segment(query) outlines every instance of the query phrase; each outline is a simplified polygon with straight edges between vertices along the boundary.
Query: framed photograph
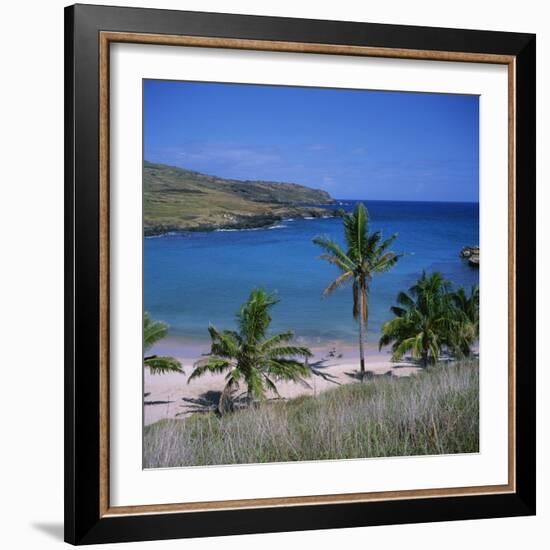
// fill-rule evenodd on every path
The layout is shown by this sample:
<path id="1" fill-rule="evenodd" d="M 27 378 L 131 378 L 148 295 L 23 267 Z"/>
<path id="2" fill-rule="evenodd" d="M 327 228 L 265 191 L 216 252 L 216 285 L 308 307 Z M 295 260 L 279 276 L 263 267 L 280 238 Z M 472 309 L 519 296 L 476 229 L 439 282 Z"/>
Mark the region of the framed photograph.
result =
<path id="1" fill-rule="evenodd" d="M 83 544 L 529 515 L 535 513 L 535 35 L 525 34 L 82 5 L 65 8 L 66 113 L 65 169 L 66 208 L 65 541 Z"/>

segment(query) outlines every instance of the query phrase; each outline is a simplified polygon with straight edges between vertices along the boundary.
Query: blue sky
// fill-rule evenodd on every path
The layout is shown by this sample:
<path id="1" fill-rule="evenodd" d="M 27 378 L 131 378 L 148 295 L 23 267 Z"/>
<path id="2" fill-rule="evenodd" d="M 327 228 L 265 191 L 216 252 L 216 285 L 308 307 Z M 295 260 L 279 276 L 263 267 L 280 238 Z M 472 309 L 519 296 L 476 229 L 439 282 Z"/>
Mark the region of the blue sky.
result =
<path id="1" fill-rule="evenodd" d="M 479 102 L 476 96 L 286 87 L 145 80 L 144 85 L 144 156 L 146 160 L 178 166 L 227 178 L 294 182 L 326 190 L 335 198 L 385 200 L 478 201 Z"/>

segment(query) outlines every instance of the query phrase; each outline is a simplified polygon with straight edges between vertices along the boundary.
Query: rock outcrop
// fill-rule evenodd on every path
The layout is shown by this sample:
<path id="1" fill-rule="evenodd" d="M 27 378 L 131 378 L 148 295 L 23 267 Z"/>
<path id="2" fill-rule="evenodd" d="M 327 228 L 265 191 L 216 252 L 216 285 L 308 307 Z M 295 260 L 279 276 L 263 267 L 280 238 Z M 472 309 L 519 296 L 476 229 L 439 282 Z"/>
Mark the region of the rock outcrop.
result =
<path id="1" fill-rule="evenodd" d="M 460 253 L 460 257 L 467 260 L 469 264 L 473 267 L 479 267 L 480 257 L 480 250 L 479 246 L 466 246 L 462 248 Z"/>
<path id="2" fill-rule="evenodd" d="M 207 175 L 176 167 L 146 162 L 143 171 L 143 187 L 144 229 L 145 235 L 156 235 L 172 231 L 207 231 L 223 229 L 245 229 L 269 226 L 290 218 L 313 218 L 338 216 L 339 212 L 333 207 L 335 200 L 325 191 L 291 183 L 281 183 L 265 181 L 242 181 Z"/>

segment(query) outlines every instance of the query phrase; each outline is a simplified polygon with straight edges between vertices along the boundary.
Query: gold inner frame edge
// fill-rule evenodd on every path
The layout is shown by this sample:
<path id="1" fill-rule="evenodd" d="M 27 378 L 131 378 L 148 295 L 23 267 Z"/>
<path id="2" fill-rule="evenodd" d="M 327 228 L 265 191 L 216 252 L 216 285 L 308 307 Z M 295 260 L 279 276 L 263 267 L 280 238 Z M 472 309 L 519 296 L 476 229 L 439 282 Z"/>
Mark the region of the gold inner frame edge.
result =
<path id="1" fill-rule="evenodd" d="M 99 511 L 100 517 L 131 515 L 222 510 L 288 506 L 334 504 L 377 501 L 512 493 L 516 492 L 516 477 L 515 458 L 516 454 L 515 421 L 516 388 L 515 295 L 516 275 L 515 208 L 516 186 L 515 153 L 516 118 L 515 93 L 516 85 L 515 56 L 495 54 L 342 45 L 225 38 L 102 31 L 99 35 L 99 206 L 99 223 L 100 337 L 99 344 L 100 366 L 100 413 L 99 422 L 100 432 Z M 215 48 L 277 52 L 306 53 L 404 59 L 502 64 L 508 66 L 508 316 L 508 484 L 499 485 L 339 494 L 183 503 L 159 504 L 111 507 L 109 497 L 109 285 L 109 145 L 110 121 L 109 98 L 110 66 L 110 43 L 126 43 Z"/>

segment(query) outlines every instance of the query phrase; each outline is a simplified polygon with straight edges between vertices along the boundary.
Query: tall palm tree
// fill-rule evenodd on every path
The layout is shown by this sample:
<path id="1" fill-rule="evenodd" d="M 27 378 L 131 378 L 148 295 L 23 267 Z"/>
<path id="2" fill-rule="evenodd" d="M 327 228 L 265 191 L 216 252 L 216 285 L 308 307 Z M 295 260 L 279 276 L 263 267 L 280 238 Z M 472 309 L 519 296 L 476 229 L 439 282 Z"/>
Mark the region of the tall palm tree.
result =
<path id="1" fill-rule="evenodd" d="M 188 382 L 208 372 L 215 373 L 227 372 L 225 378 L 226 384 L 219 401 L 218 410 L 222 414 L 232 408 L 232 396 L 238 389 L 241 381 L 246 385 L 248 403 L 265 397 L 266 391 L 271 390 L 278 396 L 275 380 L 289 380 L 307 384 L 303 378 L 309 377 L 311 372 L 308 366 L 295 358 L 308 358 L 313 355 L 308 348 L 292 345 L 293 332 L 289 331 L 269 336 L 268 331 L 271 320 L 270 310 L 278 301 L 273 294 L 268 294 L 262 289 L 254 289 L 237 314 L 238 331 L 225 330 L 221 332 L 212 325 L 208 328 L 212 342 L 210 354 L 195 363 L 193 372 L 189 378 Z"/>
<path id="2" fill-rule="evenodd" d="M 323 297 L 329 296 L 338 288 L 352 282 L 353 298 L 353 318 L 359 322 L 360 373 L 362 381 L 365 374 L 364 346 L 368 324 L 368 296 L 370 284 L 374 274 L 389 271 L 397 262 L 402 255 L 388 250 L 396 238 L 396 234 L 383 241 L 381 231 L 369 232 L 369 218 L 367 209 L 362 203 L 358 203 L 352 214 L 343 214 L 344 235 L 346 244 L 346 250 L 333 240 L 323 237 L 317 237 L 312 241 L 325 251 L 321 258 L 334 265 L 342 272 L 323 292 Z"/>
<path id="3" fill-rule="evenodd" d="M 154 344 L 162 339 L 167 335 L 168 329 L 168 325 L 162 322 L 152 320 L 146 311 L 143 318 L 143 333 L 144 351 L 148 351 Z M 144 360 L 144 366 L 148 367 L 152 374 L 164 374 L 170 372 L 174 372 L 183 373 L 182 365 L 177 359 L 167 356 L 145 355 Z"/>
<path id="4" fill-rule="evenodd" d="M 462 286 L 451 295 L 451 299 L 455 309 L 454 321 L 449 337 L 449 346 L 453 353 L 460 357 L 469 357 L 472 352 L 472 346 L 479 337 L 479 286 L 473 284 L 468 295 Z"/>
<path id="5" fill-rule="evenodd" d="M 442 347 L 448 344 L 448 337 L 452 330 L 453 321 L 456 317 L 451 298 L 451 283 L 437 271 L 429 275 L 423 272 L 421 278 L 410 288 L 408 293 L 404 292 L 399 293 L 396 300 L 399 305 L 390 308 L 395 317 L 382 325 L 382 335 L 379 342 L 379 349 L 388 344 L 392 343 L 393 360 L 400 360 L 405 353 L 411 351 L 413 358 L 421 361 L 424 366 L 434 363 L 439 359 Z"/>

